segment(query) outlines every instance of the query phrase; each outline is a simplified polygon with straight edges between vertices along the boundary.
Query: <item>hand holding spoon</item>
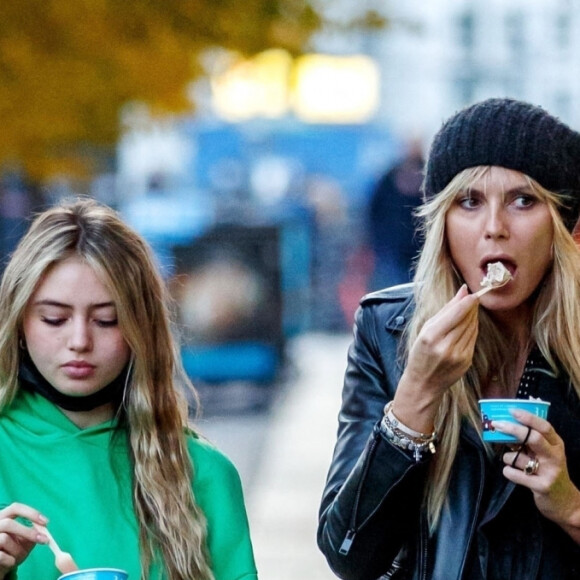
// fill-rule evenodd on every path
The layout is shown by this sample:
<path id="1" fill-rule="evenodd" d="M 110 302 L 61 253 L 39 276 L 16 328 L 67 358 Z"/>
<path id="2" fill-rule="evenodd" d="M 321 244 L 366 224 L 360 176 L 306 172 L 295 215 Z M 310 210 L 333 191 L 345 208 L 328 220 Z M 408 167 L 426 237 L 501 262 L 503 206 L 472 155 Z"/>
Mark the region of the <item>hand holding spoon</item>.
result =
<path id="1" fill-rule="evenodd" d="M 45 534 L 48 538 L 48 545 L 55 555 L 55 567 L 63 574 L 73 572 L 79 569 L 69 552 L 62 551 L 46 527 L 35 523 L 33 523 L 34 528 L 39 532 Z"/>

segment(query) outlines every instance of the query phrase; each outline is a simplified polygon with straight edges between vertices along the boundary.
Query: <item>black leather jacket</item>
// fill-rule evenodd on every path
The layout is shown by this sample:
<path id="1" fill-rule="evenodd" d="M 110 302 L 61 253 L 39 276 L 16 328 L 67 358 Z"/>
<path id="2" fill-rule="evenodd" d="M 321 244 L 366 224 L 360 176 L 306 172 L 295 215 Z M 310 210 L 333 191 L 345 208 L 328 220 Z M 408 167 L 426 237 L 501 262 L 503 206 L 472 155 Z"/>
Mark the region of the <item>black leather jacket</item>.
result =
<path id="1" fill-rule="evenodd" d="M 357 313 L 353 342 L 349 350 L 337 442 L 321 504 L 318 537 L 319 546 L 337 576 L 349 580 L 375 580 L 391 569 L 394 560 L 403 546 L 408 551 L 404 560 L 407 570 L 400 577 L 418 580 L 560 580 L 580 577 L 580 549 L 559 527 L 541 516 L 528 489 L 509 482 L 502 476 L 500 459 L 489 459 L 479 435 L 467 422 L 463 425 L 446 504 L 434 535 L 428 533 L 422 499 L 430 459 L 416 463 L 411 455 L 388 442 L 379 429 L 385 403 L 392 399 L 402 371 L 400 352 L 401 334 L 413 312 L 412 285 L 404 285 L 370 294 L 364 298 Z M 580 482 L 580 404 L 576 395 L 568 389 L 567 377 L 554 378 L 541 373 L 535 395 L 551 401 L 549 420 L 565 442 L 569 473 L 577 487 Z"/>

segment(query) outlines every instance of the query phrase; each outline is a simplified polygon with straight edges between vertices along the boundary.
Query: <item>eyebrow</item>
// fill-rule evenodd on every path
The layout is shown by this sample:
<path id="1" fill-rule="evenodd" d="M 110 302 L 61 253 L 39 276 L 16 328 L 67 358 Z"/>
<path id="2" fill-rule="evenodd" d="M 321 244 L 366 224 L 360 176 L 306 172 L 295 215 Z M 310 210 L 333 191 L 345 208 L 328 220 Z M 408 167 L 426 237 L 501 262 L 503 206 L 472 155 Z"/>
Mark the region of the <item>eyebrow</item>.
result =
<path id="1" fill-rule="evenodd" d="M 519 193 L 534 194 L 533 190 L 530 186 L 526 184 L 526 185 L 517 186 L 510 189 L 505 190 L 501 192 L 503 196 L 510 195 Z M 472 186 L 464 189 L 464 193 L 468 193 L 485 194 L 485 190 Z"/>
<path id="2" fill-rule="evenodd" d="M 44 299 L 33 302 L 33 306 L 51 306 L 63 308 L 73 308 L 73 306 L 69 304 L 60 302 L 56 300 L 48 299 Z M 93 309 L 98 309 L 110 307 L 115 307 L 115 303 L 111 301 L 107 302 L 99 303 L 89 305 Z"/>

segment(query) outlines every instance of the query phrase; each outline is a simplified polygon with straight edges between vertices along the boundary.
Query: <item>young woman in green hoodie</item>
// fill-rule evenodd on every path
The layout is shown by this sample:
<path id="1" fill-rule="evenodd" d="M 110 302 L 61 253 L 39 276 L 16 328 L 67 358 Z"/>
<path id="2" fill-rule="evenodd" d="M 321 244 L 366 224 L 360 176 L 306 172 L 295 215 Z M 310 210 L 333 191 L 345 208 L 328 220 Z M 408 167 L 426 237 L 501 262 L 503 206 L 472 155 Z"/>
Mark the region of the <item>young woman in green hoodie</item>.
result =
<path id="1" fill-rule="evenodd" d="M 37 216 L 6 268 L 0 291 L 0 579 L 53 580 L 59 576 L 46 534 L 30 524 L 45 526 L 65 551 L 70 552 L 79 568 L 111 567 L 128 570 L 130 579 L 203 580 L 253 580 L 257 578 L 240 479 L 235 468 L 225 456 L 197 435 L 188 424 L 188 406 L 183 387 L 192 388 L 184 374 L 172 330 L 166 290 L 148 245 L 109 208 L 88 200 L 59 205 Z"/>

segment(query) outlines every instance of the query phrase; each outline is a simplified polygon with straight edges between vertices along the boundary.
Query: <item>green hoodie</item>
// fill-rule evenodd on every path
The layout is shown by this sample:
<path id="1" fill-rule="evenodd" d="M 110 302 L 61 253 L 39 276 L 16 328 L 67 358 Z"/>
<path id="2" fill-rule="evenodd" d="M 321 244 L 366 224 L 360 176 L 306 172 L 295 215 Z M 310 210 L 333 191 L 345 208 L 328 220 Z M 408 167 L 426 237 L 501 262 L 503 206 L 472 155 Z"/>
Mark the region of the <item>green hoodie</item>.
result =
<path id="1" fill-rule="evenodd" d="M 49 529 L 63 550 L 71 553 L 80 568 L 110 567 L 128 570 L 130 580 L 139 580 L 140 570 L 137 524 L 132 502 L 131 469 L 125 436 L 110 439 L 116 422 L 111 421 L 80 430 L 54 405 L 44 398 L 21 389 L 12 405 L 0 415 L 0 506 L 18 502 L 30 505 L 49 518 Z M 188 446 L 195 472 L 193 488 L 197 502 L 207 518 L 209 551 L 215 580 L 256 580 L 257 576 L 239 475 L 231 462 L 215 448 L 192 435 L 188 435 Z M 54 580 L 60 576 L 54 565 L 54 557 L 47 546 L 38 544 L 18 569 L 18 580 Z M 158 580 L 159 569 L 151 569 L 151 580 Z"/>

